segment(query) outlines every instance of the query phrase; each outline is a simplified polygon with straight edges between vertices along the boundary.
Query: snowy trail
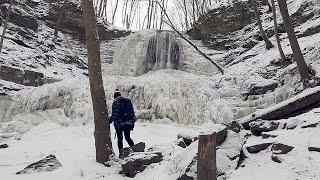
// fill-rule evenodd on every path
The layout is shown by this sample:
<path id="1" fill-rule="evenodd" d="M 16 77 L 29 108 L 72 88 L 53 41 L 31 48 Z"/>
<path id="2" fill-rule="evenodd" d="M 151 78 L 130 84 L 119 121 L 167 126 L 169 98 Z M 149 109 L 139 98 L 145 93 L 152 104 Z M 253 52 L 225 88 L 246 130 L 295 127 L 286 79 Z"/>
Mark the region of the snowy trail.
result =
<path id="1" fill-rule="evenodd" d="M 64 127 L 56 123 L 46 121 L 22 136 L 20 140 L 11 139 L 6 142 L 10 148 L 0 150 L 0 172 L 2 179 L 30 179 L 34 180 L 39 179 L 109 179 L 117 180 L 124 179 L 130 179 L 118 174 L 121 168 L 119 163 L 116 162 L 111 168 L 107 168 L 95 162 L 95 154 L 93 134 L 93 125 Z M 132 135 L 135 142 L 146 141 L 146 149 L 154 145 L 168 147 L 172 146 L 178 133 L 184 133 L 195 132 L 199 130 L 198 128 L 185 127 L 173 124 L 160 124 L 138 123 Z M 41 159 L 51 154 L 54 154 L 61 163 L 63 167 L 55 171 L 47 173 L 37 173 L 26 175 L 16 175 L 14 174 L 28 165 Z M 145 172 L 135 178 L 136 179 L 158 179 L 156 176 L 162 173 L 158 171 L 164 170 L 163 167 L 158 167 L 155 165 L 150 167 Z M 112 138 L 114 151 L 117 152 L 116 141 L 114 138 L 114 129 L 112 126 Z"/>

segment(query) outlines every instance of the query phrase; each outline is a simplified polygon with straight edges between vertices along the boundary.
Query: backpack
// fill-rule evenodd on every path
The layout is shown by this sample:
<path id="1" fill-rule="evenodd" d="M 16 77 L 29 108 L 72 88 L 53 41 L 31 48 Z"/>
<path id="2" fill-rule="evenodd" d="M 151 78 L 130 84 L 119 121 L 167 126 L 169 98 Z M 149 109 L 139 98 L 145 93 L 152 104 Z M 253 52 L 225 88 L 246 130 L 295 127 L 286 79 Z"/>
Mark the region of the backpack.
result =
<path id="1" fill-rule="evenodd" d="M 131 100 L 126 98 L 122 98 L 121 101 L 121 113 L 120 113 L 122 121 L 125 123 L 123 124 L 132 125 L 135 123 L 136 119 L 133 106 Z"/>

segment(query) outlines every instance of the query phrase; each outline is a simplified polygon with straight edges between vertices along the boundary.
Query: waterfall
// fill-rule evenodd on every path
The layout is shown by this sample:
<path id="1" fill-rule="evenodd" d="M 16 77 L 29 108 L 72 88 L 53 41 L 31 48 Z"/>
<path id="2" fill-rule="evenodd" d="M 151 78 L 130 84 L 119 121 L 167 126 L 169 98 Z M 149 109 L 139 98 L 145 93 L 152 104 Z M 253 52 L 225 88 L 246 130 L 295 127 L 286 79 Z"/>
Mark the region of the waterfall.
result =
<path id="1" fill-rule="evenodd" d="M 149 41 L 147 49 L 147 52 L 145 60 L 143 62 L 144 73 L 151 71 L 154 71 L 162 69 L 174 69 L 178 70 L 180 66 L 180 46 L 175 37 L 173 34 L 166 31 L 157 31 L 156 35 L 152 36 Z"/>

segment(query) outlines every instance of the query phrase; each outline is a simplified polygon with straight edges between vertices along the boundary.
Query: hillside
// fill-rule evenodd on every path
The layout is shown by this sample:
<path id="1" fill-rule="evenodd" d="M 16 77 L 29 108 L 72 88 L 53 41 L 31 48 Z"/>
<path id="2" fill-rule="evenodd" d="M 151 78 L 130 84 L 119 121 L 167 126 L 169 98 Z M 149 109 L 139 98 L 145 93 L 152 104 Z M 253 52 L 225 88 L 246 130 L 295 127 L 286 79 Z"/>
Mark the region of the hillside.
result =
<path id="1" fill-rule="evenodd" d="M 79 0 L 68 1 L 67 14 L 57 39 L 53 40 L 54 25 L 57 11 L 63 1 L 39 0 L 15 0 L 0 59 L 0 148 L 0 172 L 4 179 L 113 179 L 130 179 L 123 171 L 122 164 L 128 161 L 150 161 L 161 152 L 161 161 L 144 167 L 142 172 L 135 175 L 133 179 L 178 180 L 196 180 L 198 135 L 216 132 L 219 137 L 217 151 L 217 171 L 219 180 L 241 180 L 268 179 L 281 180 L 292 179 L 315 180 L 320 179 L 320 142 L 318 138 L 320 108 L 317 102 L 293 112 L 288 115 L 270 119 L 263 118 L 263 113 L 278 109 L 310 94 L 319 95 L 319 86 L 304 90 L 280 13 L 277 11 L 280 37 L 286 58 L 285 62 L 281 61 L 274 36 L 272 12 L 268 12 L 267 6 L 260 7 L 262 21 L 265 32 L 275 47 L 267 50 L 258 30 L 250 1 L 245 0 L 225 1 L 217 1 L 206 14 L 200 17 L 191 29 L 182 33 L 203 52 L 223 67 L 223 74 L 173 31 L 151 29 L 132 32 L 118 28 L 103 20 L 98 18 L 102 70 L 108 113 L 111 115 L 114 89 L 120 89 L 124 97 L 132 100 L 138 121 L 132 134 L 134 142 L 145 142 L 145 152 L 135 153 L 124 160 L 118 158 L 117 142 L 113 136 L 115 132 L 112 124 L 111 129 L 113 148 L 116 158 L 106 167 L 95 162 L 94 129 L 93 114 L 88 75 L 87 55 L 81 5 Z M 288 7 L 303 55 L 316 83 L 319 79 L 320 65 L 320 0 L 287 0 Z M 19 175 L 15 175 L 28 165 L 49 156 L 54 154 L 53 164 Z M 6 15 L 6 5 L 0 6 L 2 20 Z"/>

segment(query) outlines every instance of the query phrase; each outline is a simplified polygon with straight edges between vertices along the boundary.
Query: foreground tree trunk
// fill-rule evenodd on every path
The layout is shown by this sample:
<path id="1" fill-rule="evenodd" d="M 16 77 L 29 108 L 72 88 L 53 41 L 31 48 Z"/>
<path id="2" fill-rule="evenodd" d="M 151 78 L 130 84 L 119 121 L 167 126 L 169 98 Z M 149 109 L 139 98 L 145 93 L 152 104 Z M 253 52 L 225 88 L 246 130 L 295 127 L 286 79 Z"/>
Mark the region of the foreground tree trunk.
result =
<path id="1" fill-rule="evenodd" d="M 2 35 L 0 41 L 0 53 L 1 53 L 3 45 L 3 43 L 5 36 L 6 31 L 8 26 L 8 22 L 10 18 L 10 14 L 12 6 L 12 1 L 14 0 L 10 0 L 9 3 L 8 11 L 6 16 L 5 23 L 3 28 Z"/>
<path id="2" fill-rule="evenodd" d="M 273 46 L 273 45 L 270 41 L 266 35 L 262 26 L 262 23 L 260 17 L 260 13 L 258 9 L 258 7 L 256 1 L 257 0 L 252 0 L 252 3 L 254 11 L 257 21 L 259 29 L 261 36 L 262 37 L 266 44 L 266 49 L 268 49 L 268 50 L 272 48 Z"/>
<path id="3" fill-rule="evenodd" d="M 99 45 L 99 41 L 97 31 L 97 27 L 93 4 L 91 0 L 82 0 L 83 14 L 84 18 L 84 22 L 86 34 L 86 43 L 88 54 L 88 67 L 90 86 L 91 95 L 93 107 L 95 128 L 94 132 L 96 151 L 96 161 L 100 163 L 104 163 L 110 160 L 113 153 L 110 132 L 110 126 L 106 119 L 107 115 L 105 97 L 101 72 L 101 66 Z"/>
<path id="4" fill-rule="evenodd" d="M 200 180 L 216 180 L 217 178 L 216 156 L 216 133 L 209 135 L 201 135 L 199 136 L 198 147 L 198 153 L 197 172 L 197 179 Z"/>
<path id="5" fill-rule="evenodd" d="M 273 0 L 271 0 L 272 7 L 273 17 L 274 27 L 275 35 L 277 43 L 278 48 L 282 61 L 285 61 L 286 59 L 282 48 L 280 39 L 278 31 L 277 17 L 276 14 L 275 1 Z"/>
<path id="6" fill-rule="evenodd" d="M 67 4 L 67 0 L 64 0 L 63 6 L 62 7 L 58 14 L 57 20 L 55 26 L 54 36 L 53 40 L 55 40 L 57 38 L 59 29 L 60 29 L 61 23 L 62 20 L 65 15 L 66 8 Z"/>
<path id="7" fill-rule="evenodd" d="M 301 78 L 301 80 L 303 83 L 305 88 L 308 87 L 310 78 L 311 78 L 309 73 L 307 65 L 301 52 L 301 50 L 297 39 L 295 35 L 294 29 L 289 15 L 287 7 L 286 0 L 278 0 L 278 4 L 283 20 L 288 36 L 295 60 L 297 63 L 297 64 Z"/>

